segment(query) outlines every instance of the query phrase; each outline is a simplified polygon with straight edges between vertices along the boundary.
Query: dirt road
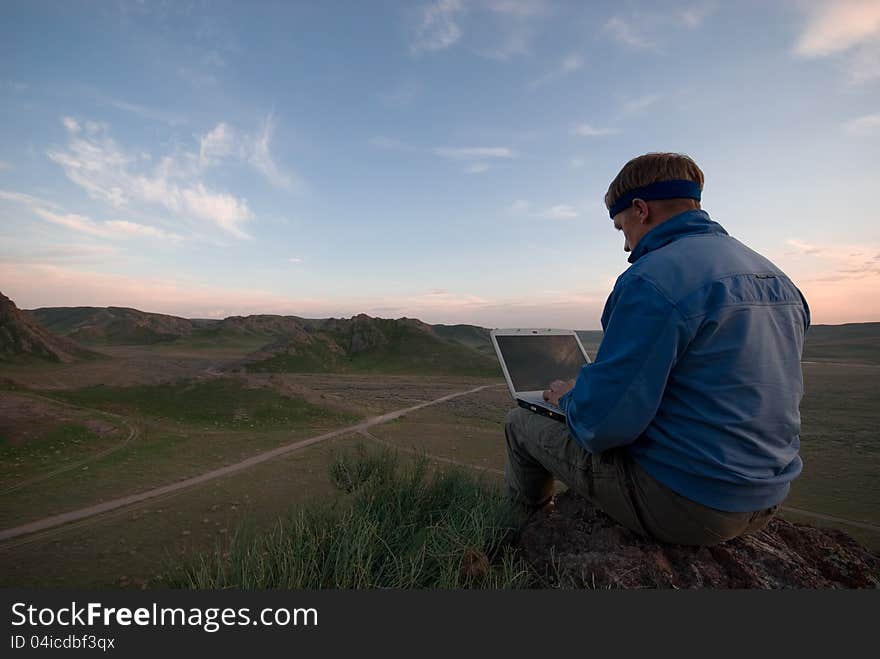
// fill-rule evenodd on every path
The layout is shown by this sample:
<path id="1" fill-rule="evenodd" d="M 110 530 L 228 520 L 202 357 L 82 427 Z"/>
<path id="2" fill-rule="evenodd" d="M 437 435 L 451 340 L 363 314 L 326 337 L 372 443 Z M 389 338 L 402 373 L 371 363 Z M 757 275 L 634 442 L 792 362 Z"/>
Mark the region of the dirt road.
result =
<path id="1" fill-rule="evenodd" d="M 471 389 L 451 394 L 413 406 L 397 410 L 373 417 L 354 425 L 341 428 L 313 437 L 267 451 L 238 462 L 177 482 L 128 496 L 122 497 L 84 508 L 48 517 L 19 526 L 0 531 L 0 542 L 48 529 L 111 511 L 149 499 L 164 495 L 247 469 L 253 466 L 289 453 L 342 435 L 364 431 L 372 426 L 388 422 L 420 409 L 445 402 L 459 397 L 475 393 L 484 389 L 504 385 L 484 385 Z"/>

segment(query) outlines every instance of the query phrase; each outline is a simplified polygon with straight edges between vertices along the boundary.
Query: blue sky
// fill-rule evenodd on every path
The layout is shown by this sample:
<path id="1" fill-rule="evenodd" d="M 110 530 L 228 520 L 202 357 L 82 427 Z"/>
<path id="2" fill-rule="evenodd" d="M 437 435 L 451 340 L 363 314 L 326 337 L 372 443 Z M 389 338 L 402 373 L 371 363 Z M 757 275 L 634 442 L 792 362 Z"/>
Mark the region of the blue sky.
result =
<path id="1" fill-rule="evenodd" d="M 446 0 L 425 3 L 3 2 L 0 28 L 0 289 L 22 306 L 118 305 L 191 317 L 277 312 L 312 317 L 371 315 L 497 326 L 598 327 L 602 306 L 627 257 L 601 201 L 608 184 L 627 160 L 646 151 L 681 151 L 694 157 L 707 175 L 702 205 L 727 231 L 780 265 L 806 293 L 817 324 L 880 320 L 880 233 L 876 200 L 880 171 L 880 1 L 791 2 L 566 2 L 545 0 Z"/>

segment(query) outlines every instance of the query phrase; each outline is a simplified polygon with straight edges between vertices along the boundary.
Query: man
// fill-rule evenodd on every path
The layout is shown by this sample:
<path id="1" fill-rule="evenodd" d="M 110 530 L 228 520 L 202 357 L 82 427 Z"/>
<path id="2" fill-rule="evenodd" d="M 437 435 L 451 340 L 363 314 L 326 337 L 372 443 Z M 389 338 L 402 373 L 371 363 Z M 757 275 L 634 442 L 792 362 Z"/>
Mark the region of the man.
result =
<path id="1" fill-rule="evenodd" d="M 575 381 L 553 382 L 543 396 L 566 411 L 566 425 L 517 407 L 509 413 L 505 429 L 508 453 L 506 476 L 512 498 L 534 510 L 552 501 L 554 476 L 588 498 L 629 530 L 661 541 L 688 545 L 711 545 L 766 526 L 803 467 L 799 455 L 800 405 L 803 389 L 800 359 L 810 314 L 806 300 L 786 275 L 768 260 L 731 237 L 699 207 L 704 174 L 689 156 L 652 152 L 629 161 L 610 185 L 605 200 L 616 229 L 622 232 L 630 266 L 617 280 L 601 318 L 604 336 L 594 362 L 583 367 Z"/>

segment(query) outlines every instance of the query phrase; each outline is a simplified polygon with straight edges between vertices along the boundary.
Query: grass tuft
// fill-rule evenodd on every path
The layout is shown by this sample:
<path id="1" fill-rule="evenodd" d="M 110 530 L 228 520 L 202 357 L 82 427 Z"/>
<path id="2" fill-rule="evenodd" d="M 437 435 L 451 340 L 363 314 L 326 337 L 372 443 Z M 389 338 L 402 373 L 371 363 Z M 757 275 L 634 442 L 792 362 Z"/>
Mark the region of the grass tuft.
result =
<path id="1" fill-rule="evenodd" d="M 530 571 L 509 543 L 516 525 L 516 513 L 496 488 L 462 471 L 432 472 L 426 458 L 404 467 L 394 451 L 368 452 L 360 445 L 356 450 L 336 457 L 329 472 L 334 485 L 348 495 L 331 507 L 300 512 L 278 522 L 268 533 L 242 528 L 227 546 L 171 572 L 165 583 L 173 587 L 203 589 L 325 589 L 404 588 L 415 589 L 490 588 L 527 587 L 531 582 Z"/>

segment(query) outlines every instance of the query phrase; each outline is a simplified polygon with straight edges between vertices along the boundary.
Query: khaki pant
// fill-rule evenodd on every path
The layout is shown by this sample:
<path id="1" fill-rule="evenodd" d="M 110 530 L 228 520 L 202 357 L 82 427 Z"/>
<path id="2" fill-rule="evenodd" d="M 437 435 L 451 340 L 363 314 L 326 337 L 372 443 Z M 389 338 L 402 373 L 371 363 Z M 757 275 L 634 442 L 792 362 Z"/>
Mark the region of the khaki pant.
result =
<path id="1" fill-rule="evenodd" d="M 764 528 L 779 506 L 753 512 L 735 513 L 722 511 L 704 506 L 678 494 L 657 481 L 632 460 L 624 449 L 614 449 L 598 454 L 589 454 L 569 434 L 564 424 L 518 407 L 508 413 L 505 428 L 508 458 L 505 473 L 511 499 L 528 506 L 539 506 L 552 496 L 554 477 L 595 504 L 622 525 L 643 536 L 670 543 L 690 545 L 711 545 Z"/>

